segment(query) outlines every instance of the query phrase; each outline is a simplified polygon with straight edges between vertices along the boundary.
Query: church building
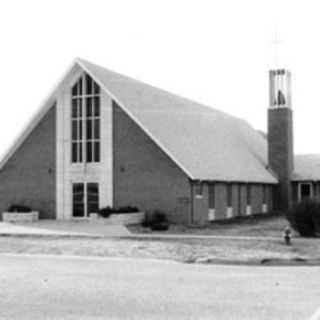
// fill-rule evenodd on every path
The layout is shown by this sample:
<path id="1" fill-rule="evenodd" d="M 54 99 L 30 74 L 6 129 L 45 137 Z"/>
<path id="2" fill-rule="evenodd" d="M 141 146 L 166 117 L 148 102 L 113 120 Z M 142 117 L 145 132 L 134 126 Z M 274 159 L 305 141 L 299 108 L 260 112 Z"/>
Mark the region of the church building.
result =
<path id="1" fill-rule="evenodd" d="M 171 222 L 187 224 L 201 224 L 211 221 L 255 214 L 264 214 L 272 210 L 285 211 L 295 202 L 308 198 L 320 198 L 320 155 L 293 155 L 293 121 L 291 105 L 291 73 L 284 69 L 270 71 L 270 101 L 268 111 L 268 131 L 266 135 L 256 130 L 244 120 L 116 73 L 81 59 L 76 59 L 27 127 L 0 163 L 0 214 L 13 204 L 27 205 L 40 212 L 40 219 L 83 219 L 103 207 L 135 206 L 144 211 L 162 210 Z"/>

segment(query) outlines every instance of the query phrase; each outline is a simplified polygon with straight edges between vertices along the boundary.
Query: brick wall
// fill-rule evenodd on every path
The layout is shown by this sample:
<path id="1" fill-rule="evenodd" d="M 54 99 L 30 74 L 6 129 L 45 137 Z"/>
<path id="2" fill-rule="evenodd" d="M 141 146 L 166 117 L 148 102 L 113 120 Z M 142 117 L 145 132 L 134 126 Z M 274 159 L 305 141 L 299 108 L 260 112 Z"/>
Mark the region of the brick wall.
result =
<path id="1" fill-rule="evenodd" d="M 121 108 L 114 103 L 113 106 L 113 137 L 114 157 L 113 166 L 114 184 L 113 188 L 114 198 L 113 200 L 114 206 L 121 206 L 128 205 L 137 206 L 142 210 L 152 210 L 159 209 L 167 213 L 169 218 L 172 222 L 183 223 L 189 223 L 191 215 L 191 190 L 188 178 L 181 170 L 153 141 Z"/>
<path id="2" fill-rule="evenodd" d="M 296 182 L 292 182 L 292 195 L 293 203 L 297 203 L 298 201 L 298 183 Z"/>
<path id="3" fill-rule="evenodd" d="M 55 218 L 55 189 L 56 183 L 55 179 L 56 149 L 56 136 L 55 132 L 56 118 L 56 108 L 52 107 L 15 153 L 8 161 L 0 172 L 0 213 L 4 211 L 12 204 L 23 204 L 31 207 L 35 210 L 40 211 L 40 218 Z"/>
<path id="4" fill-rule="evenodd" d="M 247 185 L 245 184 L 239 184 L 240 192 L 241 192 L 240 197 L 240 212 L 239 216 L 244 216 L 246 215 L 247 205 Z"/>
<path id="5" fill-rule="evenodd" d="M 210 198 L 209 191 L 209 183 L 204 182 L 203 185 L 203 193 L 201 198 L 194 196 L 194 207 L 193 214 L 195 223 L 203 224 L 208 222 L 208 214 L 209 208 L 213 209 L 213 205 L 214 203 L 215 215 L 215 220 L 222 220 L 227 218 L 227 194 L 228 184 L 222 182 L 210 183 L 210 185 L 214 184 L 214 200 Z M 246 215 L 247 203 L 247 193 L 248 185 L 243 183 L 231 183 L 232 193 L 232 206 L 233 210 L 232 215 L 234 217 Z M 257 214 L 262 213 L 263 197 L 263 184 L 251 184 L 251 214 Z M 268 211 L 272 210 L 272 186 L 267 184 L 266 191 L 266 202 Z"/>
<path id="6" fill-rule="evenodd" d="M 293 129 L 292 110 L 289 108 L 270 108 L 268 111 L 268 159 L 270 167 L 277 175 L 279 180 L 278 186 L 274 190 L 275 207 L 278 209 L 286 210 L 290 207 L 292 198 L 291 193 L 291 177 L 293 170 Z"/>
<path id="7" fill-rule="evenodd" d="M 188 178 L 181 170 L 121 108 L 114 104 L 113 109 L 114 179 L 114 206 L 133 205 L 148 211 L 158 209 L 165 211 L 172 222 L 183 223 L 194 223 L 203 224 L 208 222 L 209 198 L 209 183 L 202 183 L 202 197 L 197 197 L 195 193 L 195 184 L 190 184 Z M 232 196 L 233 216 L 246 216 L 247 198 L 247 185 L 243 183 L 232 183 Z M 227 183 L 215 183 L 215 216 L 217 220 L 226 219 L 227 205 Z M 252 213 L 262 213 L 263 189 L 261 184 L 252 184 L 251 190 L 251 197 Z M 268 208 L 270 211 L 272 201 L 271 186 L 267 187 Z"/>
<path id="8" fill-rule="evenodd" d="M 194 183 L 192 186 L 193 190 L 193 209 L 191 222 L 197 224 L 204 224 L 208 222 L 209 197 L 209 187 L 207 183 L 202 183 L 202 195 L 201 197 L 197 195 L 195 191 L 196 187 Z"/>
<path id="9" fill-rule="evenodd" d="M 262 211 L 262 205 L 263 201 L 262 192 L 262 185 L 258 184 L 253 184 L 252 186 L 251 193 L 252 199 L 251 197 L 251 202 L 252 214 L 261 213 Z"/>
<path id="10" fill-rule="evenodd" d="M 268 185 L 267 188 L 267 199 L 268 211 L 272 211 L 274 209 L 273 192 L 274 186 L 272 185 Z"/>
<path id="11" fill-rule="evenodd" d="M 239 216 L 239 184 L 232 184 L 232 202 L 233 212 L 233 216 Z"/>

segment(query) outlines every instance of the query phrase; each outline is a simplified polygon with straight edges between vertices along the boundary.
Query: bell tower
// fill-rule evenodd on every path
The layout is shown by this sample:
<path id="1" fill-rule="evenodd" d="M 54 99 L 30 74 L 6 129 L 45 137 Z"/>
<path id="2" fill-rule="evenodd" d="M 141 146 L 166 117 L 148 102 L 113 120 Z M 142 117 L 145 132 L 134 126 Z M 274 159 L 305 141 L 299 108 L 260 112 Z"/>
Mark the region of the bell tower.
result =
<path id="1" fill-rule="evenodd" d="M 269 99 L 270 99 L 268 111 L 268 161 L 270 169 L 276 174 L 279 181 L 279 183 L 275 189 L 273 196 L 275 209 L 286 211 L 290 208 L 292 199 L 291 181 L 294 163 L 293 162 L 293 116 L 291 106 L 291 74 L 288 70 L 282 69 L 278 69 L 269 71 Z"/>

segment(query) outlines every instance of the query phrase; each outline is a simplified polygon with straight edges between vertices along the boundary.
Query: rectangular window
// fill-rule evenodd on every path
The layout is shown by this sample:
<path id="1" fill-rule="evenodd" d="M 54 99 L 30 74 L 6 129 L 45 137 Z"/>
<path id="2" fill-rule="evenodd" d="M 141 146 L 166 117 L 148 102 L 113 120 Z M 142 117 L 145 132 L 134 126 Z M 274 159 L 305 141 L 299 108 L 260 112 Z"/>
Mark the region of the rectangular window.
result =
<path id="1" fill-rule="evenodd" d="M 85 210 L 84 191 L 84 184 L 82 183 L 74 183 L 73 186 L 73 217 L 84 217 L 85 215 Z"/>
<path id="2" fill-rule="evenodd" d="M 73 96 L 72 101 L 71 123 L 71 138 L 72 142 L 71 153 L 72 162 L 76 163 L 81 162 L 82 162 L 82 142 L 83 144 L 82 129 L 83 123 L 82 118 L 82 114 L 81 110 L 82 108 L 81 103 L 81 99 L 74 97 Z M 77 93 L 78 91 L 80 89 L 77 89 Z"/>
<path id="3" fill-rule="evenodd" d="M 100 162 L 100 97 L 95 97 L 94 99 L 90 98 L 87 98 L 86 103 L 86 138 L 87 142 L 86 157 L 87 162 Z"/>
<path id="4" fill-rule="evenodd" d="M 263 204 L 266 204 L 267 202 L 267 185 L 263 185 Z"/>
<path id="5" fill-rule="evenodd" d="M 215 185 L 214 183 L 210 183 L 209 186 L 209 207 L 210 209 L 214 209 L 215 207 Z"/>
<path id="6" fill-rule="evenodd" d="M 86 146 L 86 162 L 93 162 L 92 151 L 93 153 L 92 149 L 93 151 L 93 146 L 92 141 L 87 141 Z"/>
<path id="7" fill-rule="evenodd" d="M 87 73 L 85 77 L 86 87 L 86 93 L 88 94 L 92 94 L 92 87 L 93 85 L 91 77 L 90 77 Z"/>
<path id="8" fill-rule="evenodd" d="M 227 205 L 228 207 L 232 207 L 232 184 L 227 184 Z"/>
<path id="9" fill-rule="evenodd" d="M 252 187 L 249 183 L 247 186 L 247 205 L 251 205 L 251 199 Z"/>
<path id="10" fill-rule="evenodd" d="M 100 143 L 99 141 L 95 141 L 94 144 L 94 148 L 93 157 L 95 162 L 99 162 L 100 160 Z"/>
<path id="11" fill-rule="evenodd" d="M 200 198 L 201 197 L 203 196 L 203 186 L 201 182 L 199 181 L 198 180 L 195 184 L 195 196 Z"/>
<path id="12" fill-rule="evenodd" d="M 299 186 L 299 201 L 308 200 L 312 198 L 313 192 L 312 187 L 312 183 L 300 183 Z"/>
<path id="13" fill-rule="evenodd" d="M 72 101 L 72 118 L 77 118 L 78 109 L 77 105 L 78 101 L 76 98 L 73 98 Z"/>
<path id="14" fill-rule="evenodd" d="M 99 95 L 100 93 L 100 88 L 96 82 L 94 82 L 94 93 L 95 95 Z"/>
<path id="15" fill-rule="evenodd" d="M 87 214 L 90 215 L 90 213 L 97 213 L 99 209 L 99 196 L 98 183 L 87 183 Z"/>

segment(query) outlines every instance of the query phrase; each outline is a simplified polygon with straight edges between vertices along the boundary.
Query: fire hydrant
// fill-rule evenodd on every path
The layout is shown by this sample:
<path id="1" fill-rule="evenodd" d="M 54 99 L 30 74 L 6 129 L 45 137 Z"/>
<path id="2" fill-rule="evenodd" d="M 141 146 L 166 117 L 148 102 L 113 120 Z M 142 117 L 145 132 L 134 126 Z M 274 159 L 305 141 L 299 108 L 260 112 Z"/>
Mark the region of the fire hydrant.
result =
<path id="1" fill-rule="evenodd" d="M 291 240 L 292 234 L 291 229 L 288 225 L 284 230 L 283 235 L 286 245 L 291 245 Z"/>

